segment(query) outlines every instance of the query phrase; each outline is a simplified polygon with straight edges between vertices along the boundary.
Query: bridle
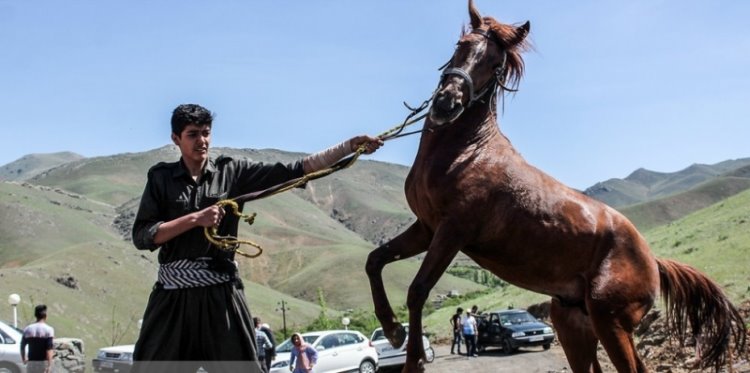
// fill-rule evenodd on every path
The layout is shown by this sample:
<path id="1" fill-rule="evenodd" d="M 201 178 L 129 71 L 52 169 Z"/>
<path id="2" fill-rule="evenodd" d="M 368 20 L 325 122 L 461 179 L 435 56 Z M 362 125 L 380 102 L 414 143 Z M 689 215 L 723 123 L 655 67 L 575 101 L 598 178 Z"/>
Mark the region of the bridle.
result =
<path id="1" fill-rule="evenodd" d="M 468 72 L 463 69 L 456 67 L 448 67 L 452 64 L 452 59 L 443 66 L 439 87 L 443 85 L 447 76 L 454 75 L 460 76 L 468 87 L 470 94 L 469 102 L 466 107 L 470 107 L 475 102 L 481 100 L 490 92 L 493 96 L 496 92 L 499 85 L 503 90 L 514 91 L 504 86 L 506 71 L 507 53 L 502 53 L 503 59 L 501 63 L 494 70 L 495 79 L 490 79 L 482 88 L 479 92 L 475 92 L 473 80 Z M 478 34 L 484 37 L 487 44 L 490 40 L 499 46 L 501 44 L 495 35 L 489 30 L 484 30 L 476 28 L 471 31 L 472 34 Z"/>

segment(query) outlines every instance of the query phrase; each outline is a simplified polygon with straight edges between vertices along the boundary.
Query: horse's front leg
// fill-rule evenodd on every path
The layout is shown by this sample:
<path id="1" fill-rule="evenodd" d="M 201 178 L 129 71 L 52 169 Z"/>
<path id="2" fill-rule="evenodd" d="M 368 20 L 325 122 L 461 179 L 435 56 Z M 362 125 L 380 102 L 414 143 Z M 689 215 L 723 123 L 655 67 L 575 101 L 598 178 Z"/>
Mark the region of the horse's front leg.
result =
<path id="1" fill-rule="evenodd" d="M 457 231 L 456 227 L 460 226 L 460 222 L 442 222 L 438 228 L 430 244 L 426 255 L 418 272 L 409 288 L 407 299 L 407 306 L 409 310 L 409 330 L 407 350 L 407 358 L 402 373 L 422 372 L 424 368 L 420 361 L 424 356 L 424 348 L 422 338 L 423 331 L 422 322 L 422 310 L 430 292 L 455 257 L 459 250 L 467 244 L 463 234 Z"/>
<path id="2" fill-rule="evenodd" d="M 375 309 L 375 313 L 383 328 L 384 334 L 393 346 L 397 348 L 403 345 L 406 335 L 402 326 L 398 322 L 387 297 L 382 279 L 382 271 L 385 265 L 398 260 L 410 257 L 425 251 L 431 242 L 432 233 L 418 220 L 411 225 L 408 229 L 387 243 L 374 250 L 369 254 L 366 265 L 366 270 L 369 280 Z"/>

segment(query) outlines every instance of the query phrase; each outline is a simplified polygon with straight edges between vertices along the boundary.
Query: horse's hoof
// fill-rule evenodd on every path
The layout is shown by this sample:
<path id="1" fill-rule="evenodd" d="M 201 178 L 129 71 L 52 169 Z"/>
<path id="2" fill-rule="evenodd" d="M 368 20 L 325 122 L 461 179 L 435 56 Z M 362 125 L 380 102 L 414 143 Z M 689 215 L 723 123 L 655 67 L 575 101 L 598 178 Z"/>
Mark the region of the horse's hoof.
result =
<path id="1" fill-rule="evenodd" d="M 405 364 L 402 369 L 402 373 L 423 373 L 425 372 L 424 363 L 421 359 L 417 364 L 416 367 L 414 367 L 408 364 Z"/>
<path id="2" fill-rule="evenodd" d="M 407 337 L 407 333 L 405 329 L 402 325 L 398 325 L 391 335 L 388 338 L 392 346 L 396 348 L 402 347 Z"/>

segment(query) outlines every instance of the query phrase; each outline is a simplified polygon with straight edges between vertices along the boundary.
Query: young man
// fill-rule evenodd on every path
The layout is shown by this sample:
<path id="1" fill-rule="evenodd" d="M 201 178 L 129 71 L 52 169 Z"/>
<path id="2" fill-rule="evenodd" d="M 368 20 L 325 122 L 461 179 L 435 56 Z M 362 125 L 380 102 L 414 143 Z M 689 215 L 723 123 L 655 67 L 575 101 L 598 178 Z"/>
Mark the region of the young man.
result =
<path id="1" fill-rule="evenodd" d="M 471 311 L 467 310 L 466 315 L 462 323 L 463 332 L 466 345 L 467 353 L 467 357 L 478 357 L 476 346 L 477 336 L 478 329 L 477 328 L 477 322 L 473 315 Z"/>
<path id="2" fill-rule="evenodd" d="M 275 358 L 276 354 L 275 348 L 276 344 L 272 330 L 268 324 L 262 323 L 262 321 L 259 317 L 255 317 L 254 320 L 257 329 L 259 325 L 261 331 L 263 331 L 267 336 L 270 342 L 271 346 L 265 349 L 265 357 L 266 371 L 270 371 L 272 362 Z"/>
<path id="3" fill-rule="evenodd" d="M 365 153 L 370 154 L 382 145 L 382 140 L 368 136 L 358 136 L 322 152 L 311 155 L 291 164 L 265 164 L 223 156 L 213 159 L 208 156 L 214 114 L 197 104 L 179 105 L 173 112 L 171 121 L 172 129 L 171 139 L 181 152 L 181 160 L 171 163 L 160 163 L 149 170 L 147 182 L 133 228 L 133 244 L 140 250 L 159 250 L 158 259 L 160 265 L 157 282 L 148 301 L 139 338 L 134 350 L 135 370 L 147 372 L 174 369 L 194 371 L 210 362 L 232 362 L 213 364 L 215 370 L 257 372 L 260 368 L 257 362 L 257 347 L 251 315 L 246 303 L 234 258 L 234 252 L 219 250 L 204 237 L 204 227 L 217 227 L 220 236 L 237 236 L 239 218 L 214 205 L 217 201 L 264 189 L 327 167 L 354 151 L 360 146 L 365 146 Z M 165 363 L 190 360 L 194 365 Z"/>
<path id="4" fill-rule="evenodd" d="M 270 362 L 270 355 L 266 352 L 273 347 L 273 345 L 270 338 L 262 328 L 260 321 L 257 317 L 253 318 L 255 327 L 256 339 L 257 344 L 258 348 L 257 353 L 258 360 L 260 364 L 262 372 L 267 373 L 271 370 L 267 367 L 267 362 Z"/>
<path id="5" fill-rule="evenodd" d="M 452 326 L 453 332 L 453 337 L 451 347 L 451 354 L 454 354 L 454 346 L 457 346 L 457 352 L 460 356 L 461 352 L 461 348 L 462 328 L 461 318 L 463 311 L 462 307 L 458 307 L 455 314 L 451 317 L 450 322 Z"/>
<path id="6" fill-rule="evenodd" d="M 23 363 L 27 365 L 27 373 L 44 373 L 51 372 L 54 365 L 53 358 L 53 347 L 54 329 L 46 323 L 47 315 L 47 305 L 37 305 L 35 308 L 36 323 L 28 325 L 24 330 L 20 345 L 20 352 Z M 28 346 L 28 358 L 26 355 L 26 346 Z"/>

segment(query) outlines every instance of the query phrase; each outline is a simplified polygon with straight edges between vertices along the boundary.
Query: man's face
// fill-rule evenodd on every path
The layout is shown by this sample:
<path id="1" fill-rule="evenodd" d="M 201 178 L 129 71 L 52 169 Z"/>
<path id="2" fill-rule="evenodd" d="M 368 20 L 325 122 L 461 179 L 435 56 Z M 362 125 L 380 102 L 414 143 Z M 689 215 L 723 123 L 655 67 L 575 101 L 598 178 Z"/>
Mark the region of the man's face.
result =
<path id="1" fill-rule="evenodd" d="M 186 162 L 203 163 L 208 157 L 208 151 L 211 138 L 211 125 L 198 125 L 190 124 L 184 128 L 182 132 L 179 136 L 172 134 L 173 141 L 180 149 L 183 158 Z"/>

